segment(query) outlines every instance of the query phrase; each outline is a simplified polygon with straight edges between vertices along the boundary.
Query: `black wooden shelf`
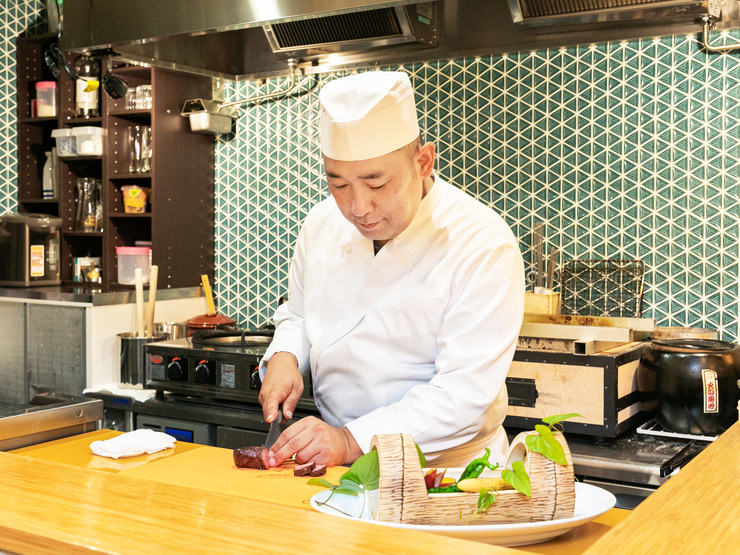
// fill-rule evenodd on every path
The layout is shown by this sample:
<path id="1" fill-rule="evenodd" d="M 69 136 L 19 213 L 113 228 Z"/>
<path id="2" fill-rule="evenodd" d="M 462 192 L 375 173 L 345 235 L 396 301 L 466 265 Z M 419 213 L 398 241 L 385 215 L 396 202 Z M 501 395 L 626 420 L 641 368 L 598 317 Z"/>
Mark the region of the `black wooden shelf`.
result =
<path id="1" fill-rule="evenodd" d="M 68 237 L 83 237 L 98 238 L 102 238 L 104 232 L 95 232 L 73 231 L 63 231 L 63 236 Z"/>
<path id="2" fill-rule="evenodd" d="M 58 119 L 55 115 L 54 117 L 36 117 L 34 118 L 30 117 L 26 118 L 22 118 L 18 121 L 23 124 L 41 125 L 44 126 L 50 125 L 54 125 L 54 126 L 58 124 Z"/>
<path id="3" fill-rule="evenodd" d="M 25 204 L 58 204 L 60 200 L 55 199 L 31 198 L 26 199 L 19 199 L 19 202 Z"/>

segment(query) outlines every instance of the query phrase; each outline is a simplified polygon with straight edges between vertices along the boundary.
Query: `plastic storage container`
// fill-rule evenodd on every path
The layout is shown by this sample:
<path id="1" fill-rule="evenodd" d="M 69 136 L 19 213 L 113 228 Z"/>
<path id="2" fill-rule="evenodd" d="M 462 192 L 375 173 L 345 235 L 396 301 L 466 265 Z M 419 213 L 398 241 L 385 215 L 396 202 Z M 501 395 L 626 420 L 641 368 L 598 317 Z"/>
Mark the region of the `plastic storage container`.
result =
<path id="1" fill-rule="evenodd" d="M 142 279 L 143 283 L 149 283 L 150 265 L 150 255 L 151 249 L 148 247 L 117 247 L 116 252 L 118 260 L 118 284 L 131 285 L 135 284 L 135 268 L 141 268 L 142 272 Z"/>
<path id="2" fill-rule="evenodd" d="M 56 117 L 57 113 L 56 98 L 57 83 L 54 81 L 38 81 L 35 86 L 36 92 L 37 108 L 36 117 Z"/>
<path id="3" fill-rule="evenodd" d="M 126 185 L 121 187 L 122 194 L 125 213 L 142 213 L 146 212 L 147 206 L 148 188 L 144 188 L 134 185 Z"/>
<path id="4" fill-rule="evenodd" d="M 76 138 L 77 154 L 80 156 L 98 156 L 102 155 L 103 149 L 103 129 L 99 127 L 77 127 L 72 130 L 72 136 Z"/>
<path id="5" fill-rule="evenodd" d="M 56 141 L 58 156 L 62 157 L 77 156 L 77 145 L 76 138 L 72 136 L 72 129 L 65 128 L 63 129 L 56 129 L 52 130 L 51 135 Z"/>

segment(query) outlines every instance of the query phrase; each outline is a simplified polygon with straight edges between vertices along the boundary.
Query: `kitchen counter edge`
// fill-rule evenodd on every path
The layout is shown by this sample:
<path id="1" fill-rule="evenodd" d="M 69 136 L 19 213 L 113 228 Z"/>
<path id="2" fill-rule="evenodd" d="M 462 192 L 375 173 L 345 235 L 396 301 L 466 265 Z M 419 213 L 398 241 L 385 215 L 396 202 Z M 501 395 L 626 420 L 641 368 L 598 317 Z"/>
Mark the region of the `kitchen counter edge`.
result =
<path id="1" fill-rule="evenodd" d="M 68 285 L 60 286 L 36 287 L 24 288 L 0 287 L 0 301 L 19 302 L 27 302 L 77 304 L 91 306 L 103 306 L 135 303 L 135 290 L 131 289 L 108 291 L 87 287 L 80 287 Z M 202 297 L 204 293 L 201 286 L 169 289 L 157 289 L 157 301 Z M 148 298 L 148 286 L 144 287 L 145 302 Z"/>

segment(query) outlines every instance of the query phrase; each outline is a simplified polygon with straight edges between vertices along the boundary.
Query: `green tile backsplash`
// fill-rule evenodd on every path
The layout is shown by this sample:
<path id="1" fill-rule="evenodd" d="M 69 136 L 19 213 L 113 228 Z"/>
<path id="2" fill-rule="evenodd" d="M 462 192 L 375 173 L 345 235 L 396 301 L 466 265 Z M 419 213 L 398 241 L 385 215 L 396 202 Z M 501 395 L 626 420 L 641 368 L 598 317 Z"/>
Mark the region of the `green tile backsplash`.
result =
<path id="1" fill-rule="evenodd" d="M 740 117 L 740 53 L 707 55 L 699 49 L 695 35 L 670 37 L 406 65 L 415 88 L 420 122 L 426 138 L 437 143 L 439 174 L 500 212 L 518 237 L 527 262 L 531 263 L 531 228 L 543 222 L 547 248 L 559 247 L 562 258 L 641 258 L 647 265 L 643 315 L 657 318 L 660 325 L 691 325 L 718 328 L 723 338 L 738 340 L 739 201 L 738 196 Z M 279 298 L 286 293 L 289 262 L 300 225 L 310 207 L 327 195 L 318 143 L 318 91 L 325 82 L 346 72 L 303 77 L 298 94 L 241 108 L 235 133 L 216 141 L 216 290 L 222 311 L 253 327 L 269 321 Z M 25 30 L 43 32 L 45 13 L 40 0 L 0 1 L 0 47 L 2 87 L 0 91 L 0 213 L 16 210 L 15 37 Z M 255 82 L 229 84 L 228 99 L 283 87 L 285 79 L 272 79 L 262 86 Z"/>
<path id="2" fill-rule="evenodd" d="M 740 54 L 708 55 L 701 51 L 694 36 L 677 36 L 485 57 L 438 61 L 402 66 L 412 76 L 423 135 L 437 144 L 439 174 L 500 212 L 519 239 L 527 261 L 531 263 L 531 229 L 543 222 L 547 251 L 552 245 L 561 250 L 561 260 L 576 258 L 644 259 L 646 266 L 644 316 L 655 317 L 662 326 L 699 326 L 717 328 L 724 339 L 738 338 L 738 208 Z M 216 179 L 217 209 L 216 282 L 222 310 L 251 327 L 268 322 L 280 296 L 286 293 L 289 262 L 299 227 L 309 208 L 326 195 L 318 139 L 318 91 L 322 84 L 346 72 L 302 78 L 302 92 L 291 97 L 241 108 L 235 134 L 218 140 Z M 233 99 L 281 87 L 285 80 L 272 80 L 261 87 L 252 82 L 232 84 L 227 97 Z"/>
<path id="3" fill-rule="evenodd" d="M 46 32 L 46 11 L 42 0 L 0 0 L 0 214 L 17 209 L 17 136 L 16 113 L 16 77 L 15 37 L 25 32 L 35 35 Z"/>

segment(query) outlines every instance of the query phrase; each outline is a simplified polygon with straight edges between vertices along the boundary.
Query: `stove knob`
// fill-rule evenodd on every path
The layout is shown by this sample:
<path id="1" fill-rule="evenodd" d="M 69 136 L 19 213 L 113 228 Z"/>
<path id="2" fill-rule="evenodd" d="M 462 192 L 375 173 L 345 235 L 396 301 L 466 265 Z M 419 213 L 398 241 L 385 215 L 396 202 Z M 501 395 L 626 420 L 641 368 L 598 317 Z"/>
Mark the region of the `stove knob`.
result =
<path id="1" fill-rule="evenodd" d="M 259 374 L 259 370 L 257 367 L 252 373 L 250 377 L 250 389 L 255 390 L 260 390 L 261 386 L 261 382 Z"/>
<path id="2" fill-rule="evenodd" d="M 185 361 L 177 357 L 172 359 L 168 366 L 167 371 L 167 379 L 174 381 L 181 381 L 186 374 Z"/>
<path id="3" fill-rule="evenodd" d="M 207 361 L 201 361 L 194 371 L 194 379 L 196 383 L 209 383 L 211 376 L 211 370 L 208 365 Z"/>

